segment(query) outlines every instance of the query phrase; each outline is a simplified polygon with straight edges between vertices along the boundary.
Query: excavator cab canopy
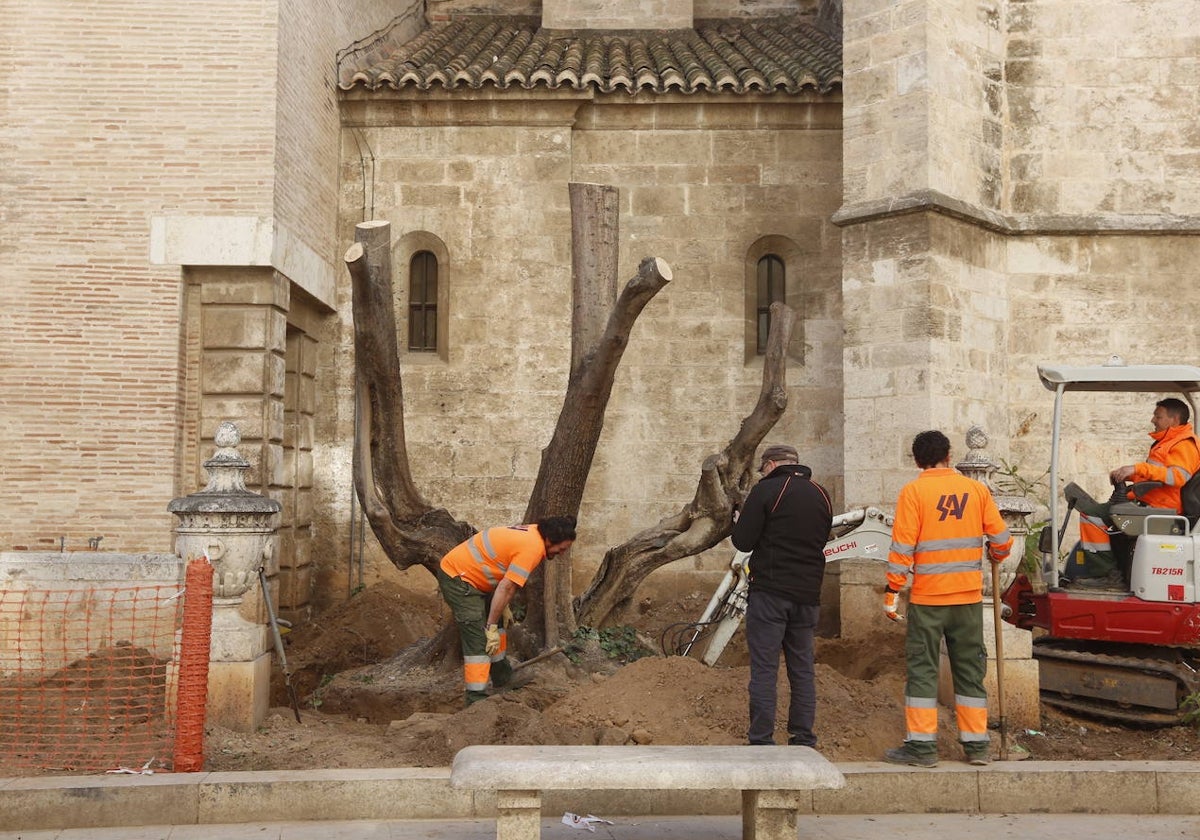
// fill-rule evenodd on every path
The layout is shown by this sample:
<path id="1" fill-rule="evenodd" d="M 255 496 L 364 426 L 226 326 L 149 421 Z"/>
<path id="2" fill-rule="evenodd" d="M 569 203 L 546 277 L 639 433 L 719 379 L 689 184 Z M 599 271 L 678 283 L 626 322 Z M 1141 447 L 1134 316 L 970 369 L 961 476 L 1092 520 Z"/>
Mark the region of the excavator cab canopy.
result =
<path id="1" fill-rule="evenodd" d="M 1049 515 L 1053 523 L 1058 523 L 1058 470 L 1063 396 L 1069 391 L 1152 393 L 1177 393 L 1190 404 L 1193 418 L 1197 416 L 1197 402 L 1200 397 L 1200 367 L 1188 365 L 1127 365 L 1120 356 L 1112 356 L 1105 364 L 1092 366 L 1038 365 L 1038 374 L 1044 386 L 1055 393 L 1052 429 L 1050 476 L 1051 495 Z M 1056 542 L 1047 567 L 1044 571 L 1051 586 L 1057 586 L 1058 580 L 1057 560 L 1062 547 Z"/>

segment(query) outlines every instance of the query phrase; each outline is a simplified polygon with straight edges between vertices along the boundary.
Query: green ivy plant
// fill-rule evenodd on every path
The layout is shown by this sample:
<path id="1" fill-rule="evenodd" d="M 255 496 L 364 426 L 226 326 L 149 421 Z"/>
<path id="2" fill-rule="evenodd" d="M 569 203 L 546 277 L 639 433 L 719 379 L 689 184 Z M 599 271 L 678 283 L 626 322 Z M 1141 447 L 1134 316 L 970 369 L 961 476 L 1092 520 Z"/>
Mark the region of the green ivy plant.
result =
<path id="1" fill-rule="evenodd" d="M 564 652 L 573 663 L 577 663 L 585 647 L 590 644 L 597 644 L 608 658 L 627 663 L 649 655 L 653 655 L 653 651 L 645 647 L 638 639 L 635 628 L 629 625 L 621 625 L 598 630 L 584 626 L 579 627 L 573 635 L 573 641 L 566 646 Z"/>
<path id="2" fill-rule="evenodd" d="M 1011 463 L 1001 457 L 999 468 L 991 475 L 990 480 L 997 493 L 1001 494 L 1026 498 L 1043 505 L 1047 505 L 1050 489 L 1048 480 L 1050 472 L 1049 467 L 1035 477 L 1030 478 L 1023 474 L 1020 465 Z M 1043 528 L 1048 522 L 1044 520 L 1030 524 L 1024 542 L 1024 548 L 1021 560 L 1021 570 L 1029 574 L 1034 574 L 1040 569 L 1042 561 L 1039 545 L 1039 536 Z"/>
<path id="3" fill-rule="evenodd" d="M 319 710 L 323 702 L 322 695 L 322 690 L 334 680 L 336 675 L 332 674 L 323 674 L 317 687 L 308 698 L 308 702 L 313 710 Z"/>
<path id="4" fill-rule="evenodd" d="M 1041 474 L 1034 478 L 1029 478 L 1021 474 L 1021 469 L 1019 465 L 1009 463 L 1006 459 L 1000 458 L 1000 466 L 991 476 L 991 482 L 999 493 L 1033 499 L 1044 504 L 1048 497 L 1049 489 L 1048 478 L 1051 470 L 1047 467 Z"/>
<path id="5" fill-rule="evenodd" d="M 1181 702 L 1180 707 L 1184 713 L 1181 718 L 1182 723 L 1194 725 L 1200 731 L 1200 690 L 1185 696 Z"/>

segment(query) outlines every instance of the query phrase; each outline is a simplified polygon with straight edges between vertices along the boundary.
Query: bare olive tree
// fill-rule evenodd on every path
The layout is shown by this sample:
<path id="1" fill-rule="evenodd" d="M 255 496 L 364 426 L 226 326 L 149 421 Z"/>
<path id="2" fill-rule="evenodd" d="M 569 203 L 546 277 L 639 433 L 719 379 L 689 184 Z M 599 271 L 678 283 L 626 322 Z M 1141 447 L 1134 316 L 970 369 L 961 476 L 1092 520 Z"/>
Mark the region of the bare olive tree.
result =
<path id="1" fill-rule="evenodd" d="M 618 295 L 616 291 L 617 240 L 617 189 L 603 185 L 571 184 L 573 274 L 572 361 L 562 407 L 551 439 L 545 449 L 526 510 L 525 522 L 549 515 L 575 515 L 579 510 L 616 374 L 634 323 L 650 300 L 672 279 L 671 269 L 660 258 L 646 257 Z M 356 226 L 356 241 L 344 255 L 352 283 L 358 405 L 354 482 L 365 515 L 386 556 L 401 570 L 419 564 L 434 572 L 442 555 L 476 529 L 426 502 L 412 479 L 404 433 L 404 403 L 392 285 L 390 224 L 372 220 Z M 526 630 L 541 648 L 571 635 L 578 623 L 600 626 L 612 611 L 628 601 L 644 578 L 656 568 L 715 546 L 731 532 L 733 506 L 748 493 L 752 461 L 756 448 L 787 406 L 784 372 L 795 313 L 783 304 L 773 304 L 762 389 L 756 406 L 724 449 L 704 459 L 695 496 L 682 510 L 608 551 L 593 582 L 572 604 L 569 557 L 542 566 L 526 588 Z M 444 650 L 444 639 L 431 645 Z"/>

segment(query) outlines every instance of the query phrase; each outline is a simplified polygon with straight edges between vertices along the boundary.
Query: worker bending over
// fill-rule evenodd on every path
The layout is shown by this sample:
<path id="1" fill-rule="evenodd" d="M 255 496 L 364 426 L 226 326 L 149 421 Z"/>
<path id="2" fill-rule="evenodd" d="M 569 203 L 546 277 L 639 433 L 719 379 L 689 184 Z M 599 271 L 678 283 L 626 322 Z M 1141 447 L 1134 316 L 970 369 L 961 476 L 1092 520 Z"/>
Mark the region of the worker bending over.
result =
<path id="1" fill-rule="evenodd" d="M 456 546 L 441 559 L 437 575 L 440 592 L 452 612 L 459 631 L 464 662 L 465 698 L 467 706 L 486 697 L 489 679 L 496 688 L 506 685 L 511 678 L 512 669 L 506 658 L 507 633 L 501 622 L 517 589 L 524 586 L 529 576 L 543 560 L 564 553 L 576 538 L 576 519 L 572 516 L 554 516 L 538 520 L 535 524 L 490 528 L 478 533 Z"/>

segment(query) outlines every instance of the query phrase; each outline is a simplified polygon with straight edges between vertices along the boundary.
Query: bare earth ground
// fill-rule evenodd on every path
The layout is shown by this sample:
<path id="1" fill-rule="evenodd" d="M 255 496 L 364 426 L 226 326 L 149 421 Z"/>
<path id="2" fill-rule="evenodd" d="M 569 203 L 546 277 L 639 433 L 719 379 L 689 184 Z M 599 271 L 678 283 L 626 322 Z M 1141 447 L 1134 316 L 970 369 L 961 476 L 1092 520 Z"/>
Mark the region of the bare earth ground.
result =
<path id="1" fill-rule="evenodd" d="M 470 744 L 743 744 L 747 722 L 748 667 L 739 632 L 717 667 L 709 668 L 693 658 L 661 656 L 657 643 L 665 627 L 700 616 L 710 592 L 649 594 L 628 609 L 622 619 L 654 644 L 655 654 L 622 665 L 593 647 L 578 653 L 578 666 L 561 653 L 518 670 L 518 686 L 464 710 L 457 665 L 401 670 L 388 662 L 395 652 L 435 632 L 449 616 L 432 586 L 426 595 L 382 581 L 288 636 L 287 656 L 300 697 L 301 724 L 296 722 L 278 670 L 274 675 L 271 713 L 257 733 L 239 733 L 210 725 L 205 736 L 206 770 L 250 770 L 449 765 L 457 749 Z M 903 738 L 903 630 L 864 640 L 820 639 L 817 648 L 818 749 L 833 761 L 872 761 Z M 1008 732 L 1009 738 L 1040 760 L 1200 759 L 1200 737 L 1192 726 L 1154 729 L 1127 728 L 1070 716 L 1044 706 L 1042 723 L 1034 732 Z M 958 758 L 952 718 L 943 710 L 940 751 L 945 759 Z"/>

